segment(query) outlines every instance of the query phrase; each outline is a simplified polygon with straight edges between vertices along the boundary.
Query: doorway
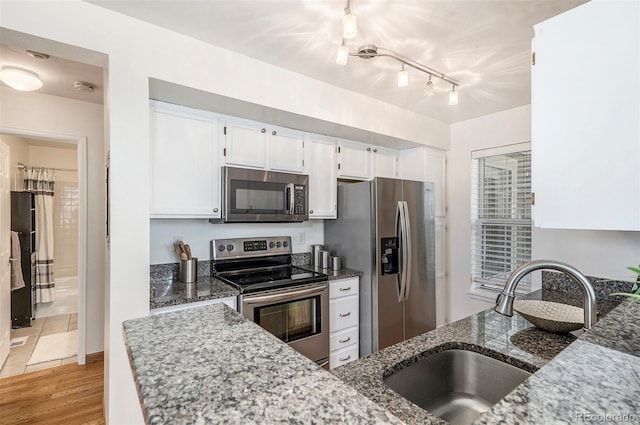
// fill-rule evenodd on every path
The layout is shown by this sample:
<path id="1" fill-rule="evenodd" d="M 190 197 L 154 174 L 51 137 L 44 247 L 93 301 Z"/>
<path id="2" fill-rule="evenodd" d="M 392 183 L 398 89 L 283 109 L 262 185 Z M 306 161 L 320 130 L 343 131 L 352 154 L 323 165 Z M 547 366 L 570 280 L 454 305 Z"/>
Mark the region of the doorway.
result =
<path id="1" fill-rule="evenodd" d="M 87 241 L 87 200 L 86 137 L 72 136 L 17 129 L 0 128 L 0 138 L 10 146 L 11 189 L 13 194 L 23 195 L 23 180 L 29 170 L 45 169 L 55 173 L 52 207 L 54 262 L 53 273 L 54 286 L 51 291 L 54 299 L 48 302 L 37 302 L 32 312 L 33 319 L 24 326 L 16 325 L 11 332 L 11 350 L 6 362 L 0 371 L 0 378 L 69 363 L 86 364 L 86 263 Z"/>

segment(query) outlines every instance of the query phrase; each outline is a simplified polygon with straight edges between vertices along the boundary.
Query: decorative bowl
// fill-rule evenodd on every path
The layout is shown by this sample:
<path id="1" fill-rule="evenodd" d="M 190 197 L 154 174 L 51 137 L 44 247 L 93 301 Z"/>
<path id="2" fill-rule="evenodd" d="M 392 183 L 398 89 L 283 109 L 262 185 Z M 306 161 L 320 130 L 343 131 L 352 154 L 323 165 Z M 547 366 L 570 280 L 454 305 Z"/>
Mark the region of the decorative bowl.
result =
<path id="1" fill-rule="evenodd" d="M 546 301 L 536 300 L 516 300 L 513 305 L 513 309 L 530 322 L 537 327 L 543 330 L 555 333 L 567 333 L 584 327 L 584 312 L 582 308 L 564 304 Z"/>

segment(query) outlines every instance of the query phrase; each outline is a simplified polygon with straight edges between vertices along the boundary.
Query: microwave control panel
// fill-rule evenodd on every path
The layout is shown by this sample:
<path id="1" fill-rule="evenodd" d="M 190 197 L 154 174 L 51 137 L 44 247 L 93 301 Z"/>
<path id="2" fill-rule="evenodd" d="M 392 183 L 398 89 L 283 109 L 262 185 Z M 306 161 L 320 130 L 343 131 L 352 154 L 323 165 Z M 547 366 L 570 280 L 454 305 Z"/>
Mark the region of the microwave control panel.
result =
<path id="1" fill-rule="evenodd" d="M 305 214 L 306 210 L 306 202 L 305 185 L 294 185 L 294 214 Z"/>

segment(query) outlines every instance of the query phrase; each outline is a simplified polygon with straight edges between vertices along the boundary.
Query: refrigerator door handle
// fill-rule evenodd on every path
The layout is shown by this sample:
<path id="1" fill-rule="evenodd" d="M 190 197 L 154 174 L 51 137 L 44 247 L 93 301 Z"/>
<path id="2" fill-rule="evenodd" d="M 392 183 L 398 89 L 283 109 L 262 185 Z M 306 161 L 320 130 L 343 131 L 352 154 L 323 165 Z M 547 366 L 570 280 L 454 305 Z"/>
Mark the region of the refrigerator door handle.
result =
<path id="1" fill-rule="evenodd" d="M 398 302 L 400 303 L 404 300 L 405 282 L 404 276 L 405 274 L 404 263 L 405 259 L 404 244 L 404 218 L 402 201 L 398 201 L 397 205 L 396 218 L 396 234 L 399 239 L 399 254 L 401 258 L 402 263 L 396 276 L 399 287 L 398 296 Z"/>
<path id="2" fill-rule="evenodd" d="M 411 281 L 412 256 L 411 229 L 409 214 L 408 205 L 406 201 L 402 201 L 405 218 L 405 237 L 402 239 L 406 241 L 405 251 L 406 261 L 406 268 L 404 273 L 405 279 L 405 292 L 404 299 L 408 300 L 410 291 Z"/>

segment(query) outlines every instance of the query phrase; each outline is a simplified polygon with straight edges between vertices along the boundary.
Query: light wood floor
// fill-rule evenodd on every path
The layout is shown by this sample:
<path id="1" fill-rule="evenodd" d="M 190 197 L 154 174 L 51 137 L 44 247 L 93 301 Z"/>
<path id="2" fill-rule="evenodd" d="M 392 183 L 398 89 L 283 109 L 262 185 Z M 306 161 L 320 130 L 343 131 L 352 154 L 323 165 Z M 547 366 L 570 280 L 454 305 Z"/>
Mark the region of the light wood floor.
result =
<path id="1" fill-rule="evenodd" d="M 87 356 L 87 364 L 83 366 L 75 364 L 65 365 L 11 377 L 0 379 L 0 424 L 28 424 L 67 425 L 78 424 L 97 425 L 104 424 L 103 407 L 103 393 L 104 369 L 103 352 Z"/>

